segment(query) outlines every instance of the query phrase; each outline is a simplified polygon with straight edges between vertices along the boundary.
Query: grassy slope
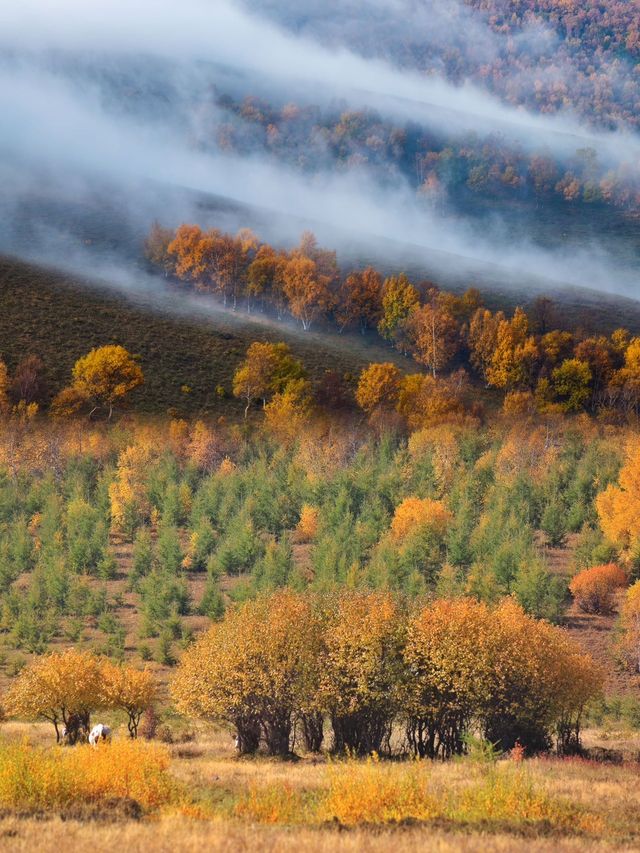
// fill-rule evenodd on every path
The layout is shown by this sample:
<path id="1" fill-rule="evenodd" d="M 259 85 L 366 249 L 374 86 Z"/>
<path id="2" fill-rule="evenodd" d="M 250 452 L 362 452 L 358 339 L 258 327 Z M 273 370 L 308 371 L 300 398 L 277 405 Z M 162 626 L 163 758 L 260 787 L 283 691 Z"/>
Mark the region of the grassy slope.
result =
<path id="1" fill-rule="evenodd" d="M 132 302 L 104 288 L 88 287 L 77 279 L 15 260 L 0 258 L 0 353 L 11 369 L 26 354 L 37 354 L 45 362 L 51 391 L 55 392 L 67 384 L 74 361 L 93 347 L 117 342 L 139 356 L 145 375 L 145 384 L 131 401 L 137 410 L 146 413 L 163 413 L 173 406 L 182 413 L 237 414 L 242 410 L 240 403 L 231 399 L 220 399 L 214 391 L 219 384 L 230 395 L 233 373 L 253 340 L 284 340 L 305 364 L 312 378 L 319 379 L 327 369 L 356 375 L 370 361 L 391 360 L 407 365 L 411 363 L 377 341 L 372 342 L 355 335 L 303 333 L 285 324 L 267 324 L 240 314 L 218 312 L 213 320 L 172 316 L 152 309 L 149 298 L 142 296 Z M 189 394 L 180 390 L 186 385 L 192 389 Z"/>

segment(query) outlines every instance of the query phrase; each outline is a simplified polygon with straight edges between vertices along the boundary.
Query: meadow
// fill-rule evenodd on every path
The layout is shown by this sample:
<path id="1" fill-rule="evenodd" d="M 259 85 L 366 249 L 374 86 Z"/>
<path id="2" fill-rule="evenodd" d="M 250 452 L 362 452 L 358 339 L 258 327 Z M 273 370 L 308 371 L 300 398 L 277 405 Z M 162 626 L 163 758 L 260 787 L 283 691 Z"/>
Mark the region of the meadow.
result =
<path id="1" fill-rule="evenodd" d="M 7 808 L 7 761 L 0 777 L 0 836 L 4 850 L 53 850 L 62 845 L 81 851 L 111 849 L 125 843 L 130 849 L 195 850 L 206 844 L 212 849 L 318 850 L 436 850 L 523 850 L 527 851 L 633 849 L 638 845 L 636 763 L 617 766 L 585 760 L 491 758 L 479 752 L 452 763 L 415 762 L 382 764 L 372 760 L 331 760 L 303 755 L 295 764 L 263 758 L 237 759 L 228 733 L 202 725 L 176 731 L 176 742 L 168 745 L 140 744 L 148 762 L 155 758 L 155 775 L 147 772 L 142 807 L 135 808 L 129 796 L 138 781 L 134 772 L 126 789 L 127 741 L 116 740 L 96 754 L 88 747 L 78 747 L 71 763 L 93 767 L 79 801 L 67 793 L 64 804 L 56 801 L 56 785 L 49 783 L 42 798 L 36 801 L 37 772 L 30 777 L 32 786 L 19 805 Z M 42 750 L 42 762 L 61 763 L 74 751 L 51 747 L 49 732 L 40 725 L 10 724 L 3 726 L 1 751 L 24 750 L 24 738 L 29 738 L 31 752 Z M 113 767 L 118 762 L 111 791 L 102 783 L 100 800 L 95 797 L 102 765 Z M 638 748 L 638 736 L 624 729 L 615 733 L 630 748 Z M 612 732 L 594 729 L 586 733 L 590 743 L 611 737 Z M 129 762 L 135 751 L 128 747 Z"/>

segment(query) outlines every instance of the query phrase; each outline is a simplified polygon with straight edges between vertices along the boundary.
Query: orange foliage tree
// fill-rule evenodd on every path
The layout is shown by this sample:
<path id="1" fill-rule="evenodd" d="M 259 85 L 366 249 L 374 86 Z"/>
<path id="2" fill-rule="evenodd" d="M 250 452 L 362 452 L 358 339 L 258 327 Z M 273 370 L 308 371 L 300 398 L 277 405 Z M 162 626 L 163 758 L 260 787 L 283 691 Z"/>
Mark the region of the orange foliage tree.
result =
<path id="1" fill-rule="evenodd" d="M 463 396 L 468 386 L 468 377 L 462 369 L 449 377 L 439 378 L 424 374 L 409 374 L 402 379 L 398 396 L 397 409 L 411 431 L 438 424 L 459 420 L 466 414 Z"/>
<path id="2" fill-rule="evenodd" d="M 459 335 L 458 324 L 451 315 L 436 304 L 426 304 L 412 311 L 406 322 L 406 331 L 409 341 L 410 350 L 417 362 L 427 367 L 435 378 L 440 371 L 447 367 L 459 348 Z"/>
<path id="3" fill-rule="evenodd" d="M 365 412 L 370 413 L 379 408 L 386 409 L 394 409 L 397 402 L 401 376 L 400 370 L 392 363 L 373 363 L 363 370 L 360 376 L 355 397 L 358 404 Z"/>
<path id="4" fill-rule="evenodd" d="M 327 315 L 332 305 L 332 295 L 329 287 L 330 283 L 329 277 L 321 273 L 316 262 L 310 258 L 300 254 L 290 258 L 282 270 L 283 288 L 292 315 L 301 322 L 303 329 L 308 330 L 314 322 Z"/>
<path id="5" fill-rule="evenodd" d="M 391 536 L 396 542 L 400 542 L 422 529 L 431 528 L 437 535 L 442 536 L 446 533 L 447 528 L 453 519 L 453 515 L 443 501 L 408 497 L 397 506 L 391 524 Z"/>
<path id="6" fill-rule="evenodd" d="M 368 329 L 376 326 L 380 319 L 382 308 L 381 304 L 382 282 L 380 274 L 370 266 L 361 271 L 355 271 L 346 277 L 340 288 L 336 309 L 336 318 L 338 325 L 341 330 L 352 327 L 359 327 L 362 334 Z"/>
<path id="7" fill-rule="evenodd" d="M 580 609 L 587 613 L 606 613 L 611 612 L 615 591 L 627 585 L 627 577 L 625 572 L 618 566 L 614 564 L 606 564 L 585 569 L 574 576 L 569 585 L 570 590 Z"/>

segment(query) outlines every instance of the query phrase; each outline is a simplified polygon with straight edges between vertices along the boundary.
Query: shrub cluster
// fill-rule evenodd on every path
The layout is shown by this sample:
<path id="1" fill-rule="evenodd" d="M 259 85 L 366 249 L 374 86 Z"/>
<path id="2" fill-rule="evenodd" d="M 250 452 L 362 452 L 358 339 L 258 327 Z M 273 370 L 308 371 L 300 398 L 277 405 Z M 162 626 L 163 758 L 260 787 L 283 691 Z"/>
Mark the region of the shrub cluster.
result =
<path id="1" fill-rule="evenodd" d="M 569 587 L 574 598 L 581 610 L 587 613 L 608 613 L 612 610 L 614 594 L 617 590 L 627 585 L 627 576 L 623 570 L 614 563 L 595 566 L 584 570 L 575 575 L 571 581 Z"/>
<path id="2" fill-rule="evenodd" d="M 270 755 L 289 755 L 297 721 L 309 748 L 320 749 L 325 719 L 330 719 L 335 751 L 357 754 L 390 753 L 393 727 L 400 724 L 406 728 L 406 748 L 418 756 L 447 757 L 464 752 L 469 733 L 479 731 L 501 749 L 511 749 L 518 741 L 532 753 L 550 747 L 554 736 L 559 750 L 565 752 L 580 748 L 580 721 L 586 704 L 599 693 L 602 675 L 591 659 L 579 651 L 560 629 L 527 616 L 511 598 L 492 608 L 469 597 L 410 606 L 387 593 L 348 591 L 318 597 L 283 589 L 232 609 L 185 653 L 171 688 L 177 707 L 184 713 L 227 724 L 236 730 L 240 752 L 255 752 L 262 741 Z"/>

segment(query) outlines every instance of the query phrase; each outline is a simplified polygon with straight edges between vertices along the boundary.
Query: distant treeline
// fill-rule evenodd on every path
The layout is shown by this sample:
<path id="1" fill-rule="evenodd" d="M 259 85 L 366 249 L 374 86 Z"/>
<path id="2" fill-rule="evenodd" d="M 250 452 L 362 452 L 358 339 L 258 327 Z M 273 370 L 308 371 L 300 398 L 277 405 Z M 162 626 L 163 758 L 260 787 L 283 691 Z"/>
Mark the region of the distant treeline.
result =
<path id="1" fill-rule="evenodd" d="M 640 338 L 632 338 L 628 331 L 620 328 L 609 335 L 590 336 L 580 330 L 563 330 L 553 302 L 545 297 L 538 298 L 529 314 L 518 306 L 511 317 L 484 308 L 481 294 L 473 288 L 460 295 L 442 290 L 431 282 L 412 283 L 404 273 L 385 278 L 373 267 L 341 272 L 335 252 L 319 247 L 313 234 L 305 233 L 298 246 L 288 252 L 262 242 L 248 229 L 233 235 L 214 229 L 205 231 L 196 225 L 181 225 L 175 232 L 154 224 L 144 247 L 148 260 L 166 275 L 201 290 L 218 294 L 227 305 L 296 318 L 306 330 L 316 323 L 342 330 L 373 330 L 431 373 L 433 381 L 455 366 L 476 375 L 487 386 L 505 392 L 505 410 L 522 415 L 536 411 L 571 413 L 581 411 L 637 415 L 640 408 Z M 399 399 L 385 395 L 362 406 L 371 412 L 380 403 L 394 408 Z"/>

